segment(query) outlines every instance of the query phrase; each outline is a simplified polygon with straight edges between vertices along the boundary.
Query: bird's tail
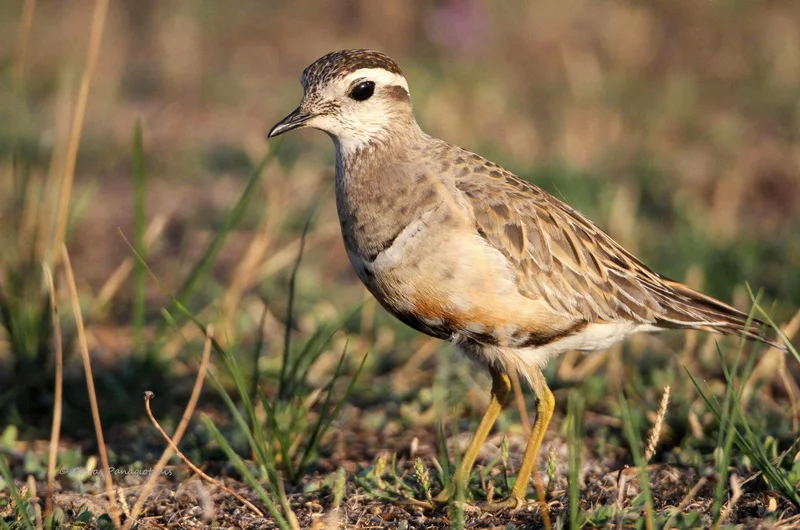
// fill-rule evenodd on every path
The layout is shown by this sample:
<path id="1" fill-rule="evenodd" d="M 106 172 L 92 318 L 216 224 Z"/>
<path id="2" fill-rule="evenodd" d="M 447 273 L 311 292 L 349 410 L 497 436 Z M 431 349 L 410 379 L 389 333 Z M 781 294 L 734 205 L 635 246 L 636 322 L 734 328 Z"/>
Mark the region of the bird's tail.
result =
<path id="1" fill-rule="evenodd" d="M 684 329 L 700 329 L 730 335 L 742 335 L 751 340 L 759 341 L 781 350 L 789 351 L 786 345 L 768 337 L 759 329 L 767 325 L 761 319 L 751 318 L 746 314 L 716 299 L 692 289 L 681 283 L 664 279 L 663 284 L 672 291 L 671 296 L 665 297 L 661 300 L 666 309 L 666 313 L 658 317 L 657 324 L 662 327 Z"/>

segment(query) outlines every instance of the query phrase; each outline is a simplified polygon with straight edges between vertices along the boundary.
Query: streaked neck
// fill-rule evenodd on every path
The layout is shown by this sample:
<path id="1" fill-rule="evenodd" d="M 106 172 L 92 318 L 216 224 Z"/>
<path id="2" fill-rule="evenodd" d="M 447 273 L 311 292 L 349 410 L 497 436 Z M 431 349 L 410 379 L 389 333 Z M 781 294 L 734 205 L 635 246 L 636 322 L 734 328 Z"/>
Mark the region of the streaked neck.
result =
<path id="1" fill-rule="evenodd" d="M 345 137 L 338 137 L 331 135 L 336 149 L 337 166 L 343 169 L 358 165 L 359 159 L 380 156 L 394 157 L 405 153 L 416 145 L 426 136 L 413 119 L 409 123 L 403 124 L 394 123 L 392 127 L 373 132 L 370 136 L 353 134 Z"/>

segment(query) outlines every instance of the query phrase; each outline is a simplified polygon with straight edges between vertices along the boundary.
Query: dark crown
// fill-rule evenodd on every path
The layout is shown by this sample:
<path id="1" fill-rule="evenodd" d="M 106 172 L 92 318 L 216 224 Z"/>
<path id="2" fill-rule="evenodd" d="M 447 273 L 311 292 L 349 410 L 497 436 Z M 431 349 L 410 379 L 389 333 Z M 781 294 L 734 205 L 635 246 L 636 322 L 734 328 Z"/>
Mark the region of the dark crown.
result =
<path id="1" fill-rule="evenodd" d="M 381 52 L 365 49 L 354 49 L 350 50 L 343 50 L 329 53 L 318 59 L 305 69 L 302 76 L 302 82 L 304 87 L 327 84 L 330 80 L 341 77 L 357 70 L 365 68 L 381 68 L 396 74 L 404 75 L 398 65 L 389 57 Z"/>

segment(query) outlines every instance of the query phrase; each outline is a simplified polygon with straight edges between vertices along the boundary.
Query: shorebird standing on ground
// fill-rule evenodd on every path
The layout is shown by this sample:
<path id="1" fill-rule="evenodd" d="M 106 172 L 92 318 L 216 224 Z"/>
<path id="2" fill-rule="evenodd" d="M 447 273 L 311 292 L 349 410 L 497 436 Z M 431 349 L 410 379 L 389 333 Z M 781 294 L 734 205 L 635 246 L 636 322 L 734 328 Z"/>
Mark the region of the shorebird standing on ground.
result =
<path id="1" fill-rule="evenodd" d="M 670 328 L 706 330 L 726 334 L 740 334 L 784 349 L 747 324 L 748 316 L 733 307 L 655 273 L 576 210 L 541 189 L 480 156 L 424 133 L 414 119 L 408 83 L 397 63 L 384 54 L 369 50 L 342 50 L 325 55 L 306 68 L 302 76 L 304 95 L 300 106 L 270 130 L 270 138 L 301 127 L 317 128 L 332 136 L 336 153 L 336 200 L 346 251 L 359 277 L 383 307 L 406 324 L 426 334 L 451 342 L 469 357 L 488 367 L 492 380 L 491 401 L 467 449 L 451 484 L 436 499 L 445 503 L 458 483 L 465 484 L 478 454 L 511 390 L 509 373 L 517 372 L 529 382 L 537 397 L 537 415 L 516 481 L 507 499 L 485 507 L 491 509 L 520 507 L 526 498 L 529 480 L 554 409 L 554 398 L 541 371 L 549 360 L 569 350 L 591 351 L 604 349 L 632 334 Z M 764 325 L 754 318 L 752 326 Z"/>

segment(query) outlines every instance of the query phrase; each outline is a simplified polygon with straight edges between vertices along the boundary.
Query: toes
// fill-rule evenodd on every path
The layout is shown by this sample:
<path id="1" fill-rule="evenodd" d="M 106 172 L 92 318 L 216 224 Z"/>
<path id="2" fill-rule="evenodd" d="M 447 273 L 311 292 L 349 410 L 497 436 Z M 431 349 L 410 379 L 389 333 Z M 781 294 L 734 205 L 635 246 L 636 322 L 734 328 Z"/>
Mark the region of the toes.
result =
<path id="1" fill-rule="evenodd" d="M 411 498 L 407 498 L 397 502 L 401 506 L 416 508 L 420 508 L 424 510 L 432 510 L 437 506 L 436 502 L 432 503 L 427 501 L 423 501 Z"/>
<path id="2" fill-rule="evenodd" d="M 514 497 L 510 497 L 503 500 L 487 502 L 480 505 L 482 510 L 491 513 L 508 510 L 512 511 L 520 508 L 525 504 L 523 499 L 519 499 Z"/>
<path id="3" fill-rule="evenodd" d="M 448 503 L 451 496 L 450 490 L 444 489 L 433 499 L 434 503 L 442 505 Z"/>

